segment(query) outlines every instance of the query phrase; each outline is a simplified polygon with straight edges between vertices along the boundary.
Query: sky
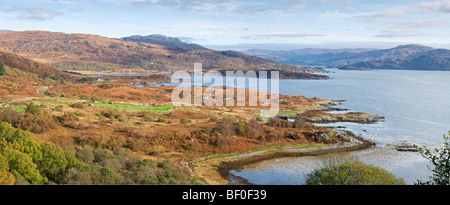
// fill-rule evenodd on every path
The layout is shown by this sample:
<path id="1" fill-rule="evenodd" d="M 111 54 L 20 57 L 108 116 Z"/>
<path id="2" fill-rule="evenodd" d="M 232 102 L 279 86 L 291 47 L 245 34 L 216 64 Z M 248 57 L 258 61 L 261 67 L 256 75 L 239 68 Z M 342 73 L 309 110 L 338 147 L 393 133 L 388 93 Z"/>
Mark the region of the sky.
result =
<path id="1" fill-rule="evenodd" d="M 399 45 L 414 43 L 440 48 L 450 48 L 450 0 L 376 0 L 371 1 L 355 0 L 281 0 L 277 1 L 253 0 L 92 0 L 0 0 L 0 30 L 24 31 L 29 30 L 41 30 L 58 32 L 94 34 L 112 38 L 117 38 L 135 35 L 160 34 L 178 38 L 183 41 L 199 44 L 209 48 L 223 50 L 227 49 L 240 50 L 259 48 L 283 50 L 306 48 L 390 48 Z"/>

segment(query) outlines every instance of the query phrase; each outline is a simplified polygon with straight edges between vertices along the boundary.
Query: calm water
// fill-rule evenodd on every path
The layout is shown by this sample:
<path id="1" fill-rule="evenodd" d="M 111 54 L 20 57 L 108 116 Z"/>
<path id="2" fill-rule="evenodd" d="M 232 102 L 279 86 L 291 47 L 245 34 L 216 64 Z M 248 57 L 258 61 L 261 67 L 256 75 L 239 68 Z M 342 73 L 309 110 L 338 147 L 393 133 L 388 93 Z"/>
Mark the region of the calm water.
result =
<path id="1" fill-rule="evenodd" d="M 338 108 L 345 108 L 354 111 L 383 115 L 386 119 L 375 124 L 340 123 L 328 124 L 328 126 L 342 126 L 358 135 L 377 143 L 377 147 L 359 151 L 342 154 L 355 157 L 364 162 L 385 168 L 397 176 L 403 178 L 408 184 L 412 184 L 417 180 L 427 180 L 431 173 L 427 167 L 428 163 L 419 153 L 407 152 L 397 152 L 392 145 L 417 145 L 440 146 L 444 143 L 442 135 L 447 134 L 450 129 L 450 72 L 434 71 L 393 71 L 389 70 L 365 71 L 345 71 L 330 69 L 332 80 L 280 80 L 280 93 L 290 95 L 302 95 L 308 97 L 317 97 L 336 100 L 347 100 Z M 317 157 L 278 158 L 247 166 L 244 170 L 231 172 L 235 175 L 242 177 L 255 184 L 303 184 L 305 176 L 315 168 L 325 156 Z"/>

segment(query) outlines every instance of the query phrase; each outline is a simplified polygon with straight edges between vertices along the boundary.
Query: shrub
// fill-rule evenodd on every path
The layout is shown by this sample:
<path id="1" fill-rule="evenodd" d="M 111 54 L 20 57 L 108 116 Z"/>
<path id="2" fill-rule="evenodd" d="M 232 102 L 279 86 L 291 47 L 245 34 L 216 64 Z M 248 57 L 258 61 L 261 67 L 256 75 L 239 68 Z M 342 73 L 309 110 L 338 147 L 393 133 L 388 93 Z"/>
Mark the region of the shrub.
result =
<path id="1" fill-rule="evenodd" d="M 183 117 L 180 119 L 180 124 L 186 124 L 191 123 L 191 120 L 187 118 Z"/>
<path id="2" fill-rule="evenodd" d="M 158 122 L 166 123 L 167 121 L 165 118 L 161 117 L 160 117 L 155 121 Z"/>
<path id="3" fill-rule="evenodd" d="M 295 119 L 293 123 L 292 123 L 294 128 L 303 128 L 308 127 L 309 124 L 303 119 L 299 118 L 300 119 Z"/>
<path id="4" fill-rule="evenodd" d="M 101 84 L 97 86 L 100 88 L 105 89 L 109 89 L 114 87 L 114 85 L 112 84 Z"/>
<path id="5" fill-rule="evenodd" d="M 154 121 L 154 117 L 149 113 L 145 112 L 146 113 L 143 113 L 139 116 L 141 117 L 145 120 L 143 121 L 150 122 Z"/>
<path id="6" fill-rule="evenodd" d="M 216 121 L 216 125 L 215 130 L 219 133 L 224 137 L 228 137 L 233 135 L 235 134 L 236 126 L 235 120 L 231 118 L 225 117 L 223 118 L 217 122 Z"/>
<path id="7" fill-rule="evenodd" d="M 23 114 L 10 108 L 9 108 L 5 110 L 4 109 L 1 113 L 0 111 L 0 121 L 6 122 L 12 125 L 13 126 L 17 126 L 17 124 L 19 120 L 23 115 Z"/>
<path id="8" fill-rule="evenodd" d="M 327 163 L 324 167 L 318 169 L 307 175 L 306 184 L 309 185 L 405 185 L 403 178 L 396 178 L 393 174 L 386 170 L 382 168 L 371 165 L 368 165 L 362 162 L 358 161 L 350 161 L 334 163 L 337 161 L 332 161 L 331 163 Z"/>
<path id="9" fill-rule="evenodd" d="M 20 118 L 17 124 L 17 128 L 20 128 L 24 130 L 27 130 L 34 133 L 43 133 L 55 128 L 56 126 L 54 119 L 49 115 L 48 114 L 44 115 L 34 115 L 27 113 L 22 117 Z"/>
<path id="10" fill-rule="evenodd" d="M 95 97 L 95 96 L 91 98 L 91 101 L 95 102 L 96 101 L 102 101 L 103 99 L 99 97 Z"/>
<path id="11" fill-rule="evenodd" d="M 253 138 L 260 137 L 262 133 L 263 135 L 264 130 L 261 124 L 256 120 L 252 119 L 247 123 L 245 125 L 245 129 L 247 137 L 251 137 Z"/>
<path id="12" fill-rule="evenodd" d="M 287 120 L 276 118 L 275 118 L 271 120 L 268 124 L 273 127 L 286 128 L 292 128 L 293 126 L 291 122 Z"/>
<path id="13" fill-rule="evenodd" d="M 78 117 L 73 113 L 64 113 L 64 115 L 56 117 L 57 122 L 58 122 L 64 125 L 68 125 L 74 122 L 78 121 Z"/>
<path id="14" fill-rule="evenodd" d="M 228 145 L 228 141 L 226 137 L 224 136 L 220 136 L 218 135 L 214 137 L 213 140 L 213 145 L 217 146 L 219 148 L 224 148 Z"/>
<path id="15" fill-rule="evenodd" d="M 84 104 L 80 103 L 76 103 L 71 105 L 72 108 L 76 108 L 83 109 L 84 108 Z"/>
<path id="16" fill-rule="evenodd" d="M 25 110 L 26 113 L 29 113 L 33 115 L 43 115 L 43 111 L 38 108 L 37 106 L 32 103 L 28 104 L 26 109 Z"/>
<path id="17" fill-rule="evenodd" d="M 80 99 L 84 100 L 88 100 L 91 98 L 87 95 L 80 95 Z"/>
<path id="18" fill-rule="evenodd" d="M 108 118 L 112 119 L 116 119 L 120 117 L 120 114 L 115 110 L 112 110 L 108 111 L 101 111 L 100 115 L 101 115 Z"/>
<path id="19" fill-rule="evenodd" d="M 244 122 L 242 121 L 238 121 L 236 124 L 236 130 L 237 134 L 244 135 L 246 130 L 246 127 Z"/>

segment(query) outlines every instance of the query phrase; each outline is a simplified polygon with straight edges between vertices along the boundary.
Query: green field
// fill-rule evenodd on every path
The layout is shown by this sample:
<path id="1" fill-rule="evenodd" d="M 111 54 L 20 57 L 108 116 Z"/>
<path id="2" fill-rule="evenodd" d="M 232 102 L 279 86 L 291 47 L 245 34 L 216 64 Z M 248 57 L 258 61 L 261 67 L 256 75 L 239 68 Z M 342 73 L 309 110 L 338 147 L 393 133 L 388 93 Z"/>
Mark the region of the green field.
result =
<path id="1" fill-rule="evenodd" d="M 12 106 L 11 106 L 12 109 L 17 111 L 19 112 L 23 112 L 26 110 L 23 108 Z"/>

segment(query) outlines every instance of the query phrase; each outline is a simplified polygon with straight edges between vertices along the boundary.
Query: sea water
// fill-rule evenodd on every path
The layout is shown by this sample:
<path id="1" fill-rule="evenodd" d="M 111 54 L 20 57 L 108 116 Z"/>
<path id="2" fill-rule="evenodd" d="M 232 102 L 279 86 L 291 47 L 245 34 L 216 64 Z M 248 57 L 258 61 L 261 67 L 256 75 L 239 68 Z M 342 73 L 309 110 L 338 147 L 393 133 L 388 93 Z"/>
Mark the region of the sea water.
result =
<path id="1" fill-rule="evenodd" d="M 432 172 L 427 168 L 430 164 L 417 152 L 400 152 L 395 149 L 396 145 L 442 146 L 444 142 L 442 136 L 450 131 L 450 72 L 440 71 L 410 71 L 388 70 L 360 71 L 348 71 L 333 69 L 329 69 L 331 80 L 304 80 L 280 79 L 280 94 L 291 95 L 302 95 L 306 97 L 316 97 L 333 100 L 347 100 L 338 108 L 349 109 L 344 112 L 362 112 L 385 115 L 385 120 L 372 124 L 344 123 L 333 123 L 321 125 L 325 126 L 346 127 L 341 129 L 348 130 L 364 138 L 375 142 L 376 146 L 368 149 L 339 154 L 343 157 L 356 158 L 366 163 L 381 167 L 404 179 L 407 184 L 412 184 L 418 180 L 426 181 Z M 324 159 L 331 156 L 321 156 L 272 159 L 246 166 L 243 170 L 233 170 L 232 174 L 241 177 L 254 184 L 304 184 L 306 175 L 315 169 Z"/>

